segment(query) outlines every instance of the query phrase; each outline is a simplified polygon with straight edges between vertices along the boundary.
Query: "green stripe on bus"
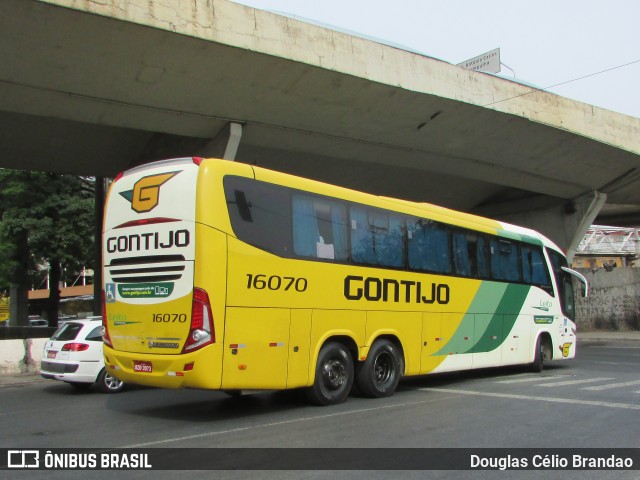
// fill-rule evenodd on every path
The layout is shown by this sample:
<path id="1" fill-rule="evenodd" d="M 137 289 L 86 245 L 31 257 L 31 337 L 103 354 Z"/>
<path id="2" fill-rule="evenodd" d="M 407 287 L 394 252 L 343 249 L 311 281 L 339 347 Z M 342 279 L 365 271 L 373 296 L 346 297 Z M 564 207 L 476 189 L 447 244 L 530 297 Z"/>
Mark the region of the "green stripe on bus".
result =
<path id="1" fill-rule="evenodd" d="M 485 330 L 481 332 L 478 328 L 480 319 L 476 318 L 476 344 L 466 353 L 476 353 L 492 351 L 501 345 L 508 336 L 514 325 L 529 293 L 531 287 L 527 285 L 509 284 Z"/>
<path id="2" fill-rule="evenodd" d="M 523 306 L 531 287 L 527 285 L 511 284 L 491 282 L 483 282 L 469 308 L 469 313 L 464 315 L 458 328 L 449 342 L 433 355 L 446 355 L 452 353 L 479 353 L 494 350 L 502 344 L 512 329 Z M 475 342 L 469 345 L 471 338 Z"/>
<path id="3" fill-rule="evenodd" d="M 464 353 L 474 346 L 469 344 L 469 340 L 473 338 L 475 327 L 475 313 L 491 312 L 495 312 L 506 292 L 508 284 L 495 282 L 483 281 L 469 307 L 467 312 L 474 312 L 465 314 L 460 322 L 460 324 L 450 340 L 438 351 L 432 355 L 447 355 L 451 353 Z"/>
<path id="4" fill-rule="evenodd" d="M 519 241 L 530 244 L 542 247 L 544 246 L 543 242 L 537 238 L 527 235 L 520 234 L 515 232 L 511 232 L 506 230 L 498 230 L 498 236 L 504 238 L 511 239 L 509 240 Z"/>

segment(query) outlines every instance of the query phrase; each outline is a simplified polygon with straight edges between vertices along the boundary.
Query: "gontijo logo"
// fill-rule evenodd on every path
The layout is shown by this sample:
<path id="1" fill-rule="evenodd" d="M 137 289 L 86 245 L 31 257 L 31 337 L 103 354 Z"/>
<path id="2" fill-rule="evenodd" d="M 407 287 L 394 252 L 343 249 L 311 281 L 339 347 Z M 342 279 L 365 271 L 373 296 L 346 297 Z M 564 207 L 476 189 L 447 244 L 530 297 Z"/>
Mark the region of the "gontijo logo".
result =
<path id="1" fill-rule="evenodd" d="M 134 184 L 133 190 L 120 192 L 120 195 L 130 202 L 133 210 L 138 213 L 145 213 L 150 211 L 158 205 L 160 193 L 160 187 L 169 180 L 180 172 L 171 172 L 143 177 Z"/>

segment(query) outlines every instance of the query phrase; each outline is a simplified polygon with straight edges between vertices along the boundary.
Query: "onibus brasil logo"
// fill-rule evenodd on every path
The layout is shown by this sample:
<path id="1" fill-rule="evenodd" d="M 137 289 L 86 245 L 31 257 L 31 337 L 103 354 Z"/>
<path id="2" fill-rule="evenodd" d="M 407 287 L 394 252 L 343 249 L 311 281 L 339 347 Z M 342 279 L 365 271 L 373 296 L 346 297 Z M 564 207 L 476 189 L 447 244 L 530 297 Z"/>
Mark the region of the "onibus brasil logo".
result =
<path id="1" fill-rule="evenodd" d="M 145 213 L 150 211 L 156 207 L 159 203 L 160 191 L 161 186 L 180 172 L 171 172 L 147 176 L 142 178 L 135 183 L 132 190 L 120 192 L 121 196 L 131 203 L 131 208 L 138 213 Z"/>

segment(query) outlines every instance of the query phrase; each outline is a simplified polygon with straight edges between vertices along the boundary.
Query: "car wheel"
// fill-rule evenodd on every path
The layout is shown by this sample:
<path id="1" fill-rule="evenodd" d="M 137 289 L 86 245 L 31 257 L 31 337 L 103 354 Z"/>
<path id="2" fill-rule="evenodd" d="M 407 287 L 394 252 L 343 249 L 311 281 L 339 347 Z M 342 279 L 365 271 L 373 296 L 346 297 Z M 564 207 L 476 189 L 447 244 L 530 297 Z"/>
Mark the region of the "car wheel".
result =
<path id="1" fill-rule="evenodd" d="M 111 375 L 103 368 L 98 376 L 96 383 L 99 390 L 103 393 L 118 393 L 124 389 L 124 382 Z"/>

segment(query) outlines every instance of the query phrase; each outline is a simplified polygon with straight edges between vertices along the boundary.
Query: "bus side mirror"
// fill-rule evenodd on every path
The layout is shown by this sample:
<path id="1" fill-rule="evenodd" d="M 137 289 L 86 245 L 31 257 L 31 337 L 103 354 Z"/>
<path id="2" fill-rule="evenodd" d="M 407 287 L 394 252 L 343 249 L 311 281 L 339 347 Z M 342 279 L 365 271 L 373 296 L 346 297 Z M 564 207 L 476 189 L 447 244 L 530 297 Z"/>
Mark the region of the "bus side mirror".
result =
<path id="1" fill-rule="evenodd" d="M 581 285 L 581 296 L 585 298 L 588 297 L 589 291 L 589 286 L 588 281 L 585 276 L 578 272 L 567 267 L 560 267 L 563 271 L 575 277 L 580 281 Z"/>
<path id="2" fill-rule="evenodd" d="M 580 287 L 581 296 L 584 298 L 588 297 L 588 284 L 582 284 L 581 282 L 581 289 Z"/>

